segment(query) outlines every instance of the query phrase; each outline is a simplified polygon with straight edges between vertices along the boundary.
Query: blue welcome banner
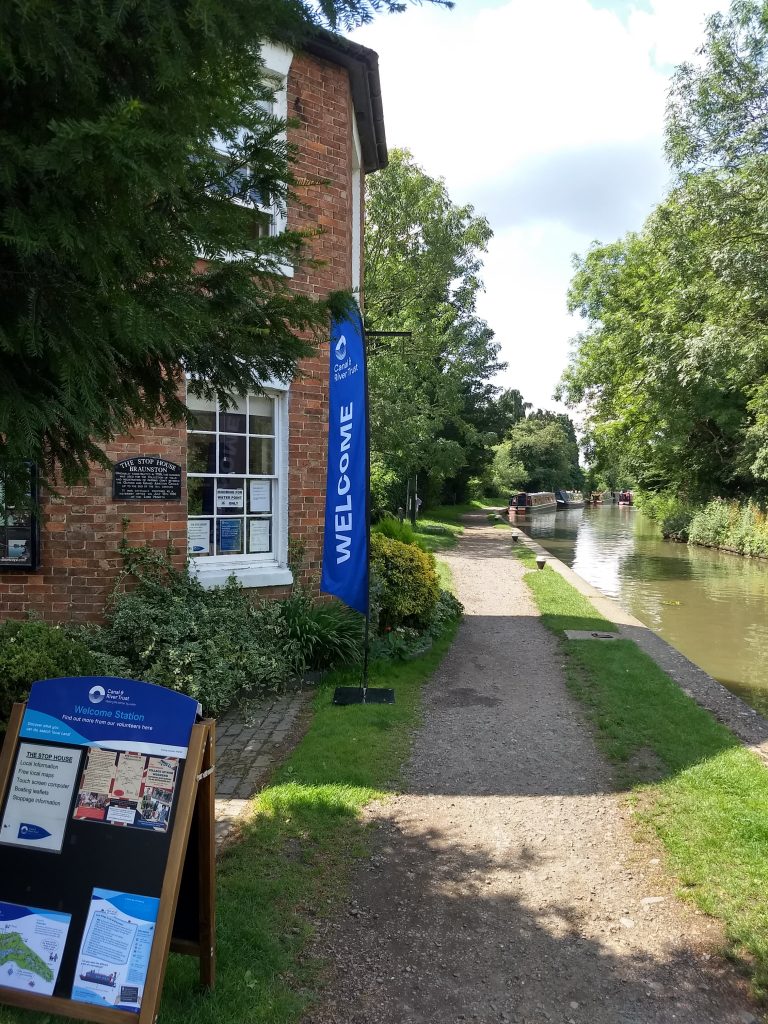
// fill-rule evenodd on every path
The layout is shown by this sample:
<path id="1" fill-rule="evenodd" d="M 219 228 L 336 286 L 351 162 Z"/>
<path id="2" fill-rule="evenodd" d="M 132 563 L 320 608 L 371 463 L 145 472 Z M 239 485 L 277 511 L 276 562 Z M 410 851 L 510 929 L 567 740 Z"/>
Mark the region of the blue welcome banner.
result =
<path id="1" fill-rule="evenodd" d="M 367 507 L 368 469 L 365 353 L 363 329 L 359 313 L 355 311 L 343 320 L 334 320 L 331 327 L 330 346 L 329 425 L 325 524 L 321 589 L 340 598 L 350 607 L 364 614 L 368 614 L 368 538 Z"/>

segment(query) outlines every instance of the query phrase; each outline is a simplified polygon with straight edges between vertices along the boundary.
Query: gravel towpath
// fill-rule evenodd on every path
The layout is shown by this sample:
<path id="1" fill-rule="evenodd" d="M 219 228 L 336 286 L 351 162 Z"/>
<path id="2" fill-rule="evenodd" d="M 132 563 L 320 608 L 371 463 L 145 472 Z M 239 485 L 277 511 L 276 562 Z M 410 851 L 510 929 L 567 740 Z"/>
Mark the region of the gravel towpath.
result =
<path id="1" fill-rule="evenodd" d="M 616 791 L 581 712 L 567 692 L 557 642 L 541 624 L 523 578 L 524 567 L 509 555 L 509 534 L 472 520 L 456 549 L 447 553 L 467 613 L 455 643 L 425 693 L 425 721 L 417 734 L 402 796 L 367 809 L 375 831 L 372 854 L 356 871 L 351 902 L 318 936 L 313 953 L 329 961 L 329 979 L 322 1005 L 308 1013 L 306 1024 L 451 1024 L 458 1021 L 527 1024 L 750 1024 L 760 1019 L 737 975 L 716 953 L 721 936 L 717 925 L 677 899 L 654 847 L 633 839 L 624 796 Z"/>

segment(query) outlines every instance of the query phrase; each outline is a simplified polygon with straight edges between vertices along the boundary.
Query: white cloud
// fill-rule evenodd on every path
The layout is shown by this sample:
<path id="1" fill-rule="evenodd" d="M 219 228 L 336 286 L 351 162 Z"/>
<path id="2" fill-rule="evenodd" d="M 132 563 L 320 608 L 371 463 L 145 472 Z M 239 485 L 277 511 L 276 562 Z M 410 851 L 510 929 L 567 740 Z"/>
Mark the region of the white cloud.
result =
<path id="1" fill-rule="evenodd" d="M 512 363 L 502 382 L 519 388 L 533 404 L 546 405 L 567 361 L 568 341 L 578 327 L 564 311 L 572 251 L 583 252 L 594 237 L 608 240 L 638 227 L 662 193 L 668 174 L 663 161 L 663 121 L 669 66 L 690 58 L 703 38 L 704 19 L 721 5 L 715 0 L 650 0 L 622 12 L 593 6 L 586 0 L 515 0 L 487 7 L 479 0 L 459 0 L 453 12 L 427 5 L 397 15 L 381 16 L 354 37 L 379 52 L 388 145 L 408 147 L 429 174 L 445 178 L 450 193 L 457 202 L 472 202 L 480 213 L 487 214 L 496 233 L 486 260 L 481 311 L 503 345 L 502 356 Z"/>

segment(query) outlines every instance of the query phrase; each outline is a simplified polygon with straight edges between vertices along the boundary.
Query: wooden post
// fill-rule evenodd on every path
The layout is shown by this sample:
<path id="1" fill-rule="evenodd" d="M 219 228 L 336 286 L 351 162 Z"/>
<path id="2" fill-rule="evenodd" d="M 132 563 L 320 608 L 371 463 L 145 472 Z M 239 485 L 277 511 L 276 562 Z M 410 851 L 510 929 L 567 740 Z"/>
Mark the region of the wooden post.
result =
<path id="1" fill-rule="evenodd" d="M 176 812 L 176 820 L 172 835 L 160 898 L 160 905 L 138 1020 L 139 1024 L 155 1024 L 171 940 L 171 935 L 189 834 L 191 820 L 194 813 L 198 787 L 198 775 L 201 771 L 209 728 L 207 723 L 193 725 Z"/>

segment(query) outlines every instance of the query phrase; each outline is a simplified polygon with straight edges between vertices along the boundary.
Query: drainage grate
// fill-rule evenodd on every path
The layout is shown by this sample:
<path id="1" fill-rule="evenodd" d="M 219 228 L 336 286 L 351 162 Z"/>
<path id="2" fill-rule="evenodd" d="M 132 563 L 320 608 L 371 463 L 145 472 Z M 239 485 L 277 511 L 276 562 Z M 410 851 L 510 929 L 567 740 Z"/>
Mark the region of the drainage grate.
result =
<path id="1" fill-rule="evenodd" d="M 616 640 L 620 638 L 618 633 L 599 631 L 591 631 L 565 630 L 565 636 L 570 640 Z"/>

